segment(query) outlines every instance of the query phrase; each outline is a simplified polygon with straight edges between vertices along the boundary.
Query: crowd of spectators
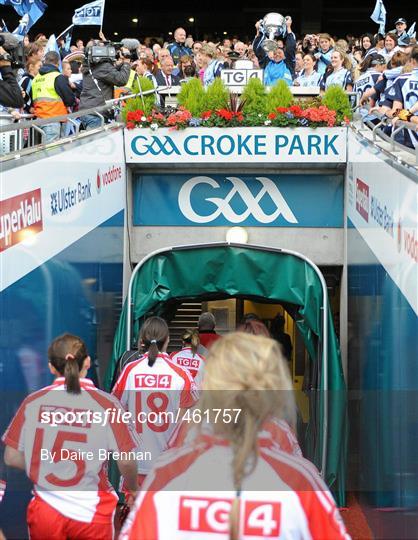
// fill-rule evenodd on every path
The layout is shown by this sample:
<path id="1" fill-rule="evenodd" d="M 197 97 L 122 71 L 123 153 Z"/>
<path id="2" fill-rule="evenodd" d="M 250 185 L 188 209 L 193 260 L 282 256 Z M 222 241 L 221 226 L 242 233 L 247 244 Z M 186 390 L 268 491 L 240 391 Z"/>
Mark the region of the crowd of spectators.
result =
<path id="1" fill-rule="evenodd" d="M 113 97 L 131 92 L 136 76 L 146 76 L 155 86 L 172 87 L 197 76 L 206 87 L 226 69 L 243 66 L 264 71 L 264 85 L 273 85 L 279 80 L 283 80 L 289 85 L 304 87 L 319 87 L 322 91 L 335 84 L 350 92 L 356 92 L 361 103 L 370 105 L 373 111 L 382 112 L 393 118 L 401 112 L 401 118 L 418 124 L 417 102 L 418 98 L 418 48 L 415 39 L 406 34 L 407 22 L 401 18 L 395 22 L 395 29 L 385 35 L 366 33 L 357 37 L 349 35 L 342 39 L 327 33 L 307 34 L 298 38 L 292 30 L 292 18 L 286 17 L 286 29 L 276 40 L 276 45 L 271 51 L 264 47 L 266 36 L 257 21 L 254 41 L 242 41 L 237 37 L 226 37 L 220 42 L 194 40 L 183 28 L 176 28 L 172 42 L 160 42 L 146 38 L 142 43 L 135 39 L 126 40 L 128 45 L 121 49 L 116 62 L 106 61 L 88 67 L 83 60 L 88 47 L 105 43 L 105 36 L 101 34 L 99 40 L 90 40 L 86 45 L 78 38 L 67 50 L 64 38 L 58 40 L 59 54 L 53 58 L 45 49 L 48 39 L 41 33 L 32 40 L 25 36 L 26 70 L 17 73 L 17 80 L 21 88 L 24 103 L 0 102 L 3 106 L 16 108 L 41 118 L 51 116 L 47 103 L 52 97 L 55 101 L 54 111 L 67 112 L 98 107 Z M 96 127 L 101 120 L 98 116 L 86 114 L 82 119 L 82 126 L 87 129 Z M 46 128 L 48 141 L 58 137 L 63 130 Z M 53 88 L 47 88 L 44 83 L 39 86 L 39 79 L 49 74 L 49 86 L 53 80 Z M 10 68 L 7 62 L 0 61 L 3 79 Z M 417 146 L 416 136 L 412 133 L 407 144 Z M 164 107 L 164 98 L 156 96 L 156 105 Z"/>

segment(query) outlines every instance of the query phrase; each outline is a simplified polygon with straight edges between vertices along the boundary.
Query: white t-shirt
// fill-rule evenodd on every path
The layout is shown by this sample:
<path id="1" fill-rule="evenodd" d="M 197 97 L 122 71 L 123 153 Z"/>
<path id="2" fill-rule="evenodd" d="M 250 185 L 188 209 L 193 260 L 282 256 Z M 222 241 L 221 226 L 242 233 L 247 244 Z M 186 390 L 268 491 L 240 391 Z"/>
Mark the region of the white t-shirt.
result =
<path id="1" fill-rule="evenodd" d="M 148 474 L 159 455 L 167 448 L 168 442 L 176 424 L 180 422 L 179 410 L 193 405 L 197 398 L 196 386 L 190 373 L 185 369 L 174 363 L 166 353 L 159 353 L 153 366 L 148 366 L 148 353 L 136 361 L 129 363 L 122 372 L 112 392 L 121 402 L 124 408 L 133 414 L 136 430 L 141 436 L 140 451 L 149 453 L 142 462 L 138 462 L 138 474 Z"/>
<path id="2" fill-rule="evenodd" d="M 203 378 L 205 362 L 205 358 L 201 355 L 199 353 L 193 354 L 191 347 L 184 347 L 181 351 L 171 354 L 171 360 L 178 365 L 188 370 L 191 374 L 195 381 L 196 386 L 200 389 Z"/>
<path id="3" fill-rule="evenodd" d="M 198 444 L 168 451 L 161 457 L 152 473 L 148 477 L 121 533 L 120 540 L 196 540 L 229 540 L 229 518 L 232 502 L 236 495 L 232 477 L 232 451 L 227 442 L 207 436 Z M 286 540 L 340 540 L 349 538 L 334 501 L 326 486 L 303 458 L 296 458 L 276 449 L 270 439 L 259 437 L 258 458 L 255 468 L 242 482 L 240 498 L 240 524 L 239 539 L 244 540 L 278 538 Z"/>
<path id="4" fill-rule="evenodd" d="M 90 379 L 80 379 L 81 394 L 71 394 L 66 391 L 64 378 L 60 377 L 51 385 L 29 395 L 23 402 L 2 438 L 5 444 L 24 453 L 27 474 L 34 484 L 35 494 L 63 515 L 82 522 L 91 523 L 107 522 L 111 520 L 118 498 L 107 478 L 107 452 L 126 452 L 135 451 L 139 444 L 138 438 L 131 426 L 122 422 L 110 422 L 104 425 L 99 420 L 104 418 L 105 410 L 110 409 L 124 413 L 123 409 L 117 399 L 96 388 Z M 66 414 L 78 414 L 78 417 L 55 418 L 57 425 L 53 425 L 54 413 L 61 413 Z M 88 417 L 88 412 L 97 413 L 97 423 Z M 73 450 L 77 454 L 69 454 Z"/>

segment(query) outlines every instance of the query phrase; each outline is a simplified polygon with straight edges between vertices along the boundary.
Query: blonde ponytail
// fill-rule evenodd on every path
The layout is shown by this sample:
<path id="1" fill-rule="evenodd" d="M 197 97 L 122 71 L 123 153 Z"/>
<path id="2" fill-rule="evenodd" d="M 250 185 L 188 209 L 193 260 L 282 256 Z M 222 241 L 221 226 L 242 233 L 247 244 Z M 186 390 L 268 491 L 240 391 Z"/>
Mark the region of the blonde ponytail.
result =
<path id="1" fill-rule="evenodd" d="M 199 334 L 197 330 L 193 330 L 189 329 L 183 333 L 182 338 L 183 343 L 188 344 L 190 344 L 193 356 L 195 356 L 197 352 L 198 348 L 200 344 Z"/>
<path id="2" fill-rule="evenodd" d="M 286 361 L 277 342 L 269 338 L 236 332 L 216 341 L 212 346 L 207 360 L 202 392 L 199 406 L 202 410 L 227 409 L 239 409 L 240 413 L 233 422 L 216 422 L 212 423 L 214 434 L 229 440 L 233 454 L 232 467 L 232 476 L 236 495 L 232 504 L 230 515 L 230 540 L 239 540 L 240 497 L 243 480 L 256 468 L 258 456 L 258 434 L 264 422 L 270 417 L 286 420 L 291 426 L 295 426 L 295 406 L 292 383 Z"/>

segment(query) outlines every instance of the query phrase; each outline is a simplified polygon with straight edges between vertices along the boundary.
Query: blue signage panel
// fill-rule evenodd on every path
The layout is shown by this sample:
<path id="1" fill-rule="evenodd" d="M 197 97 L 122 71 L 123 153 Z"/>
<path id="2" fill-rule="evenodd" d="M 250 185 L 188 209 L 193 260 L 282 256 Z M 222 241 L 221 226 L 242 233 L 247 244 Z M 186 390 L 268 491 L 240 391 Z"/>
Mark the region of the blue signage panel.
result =
<path id="1" fill-rule="evenodd" d="M 222 175 L 218 174 L 196 175 L 173 174 L 169 175 L 137 175 L 134 182 L 134 201 L 133 224 L 139 226 L 231 226 L 316 227 L 343 228 L 343 175 L 315 175 L 303 174 L 293 175 L 287 174 L 273 175 L 260 173 L 253 175 L 240 174 Z"/>

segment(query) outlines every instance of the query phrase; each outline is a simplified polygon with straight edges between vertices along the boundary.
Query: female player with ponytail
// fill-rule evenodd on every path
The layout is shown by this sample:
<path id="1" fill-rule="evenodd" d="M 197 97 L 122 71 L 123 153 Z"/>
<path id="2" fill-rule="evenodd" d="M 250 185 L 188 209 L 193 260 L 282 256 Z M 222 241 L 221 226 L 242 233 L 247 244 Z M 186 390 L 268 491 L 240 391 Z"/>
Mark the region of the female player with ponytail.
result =
<path id="1" fill-rule="evenodd" d="M 155 460 L 167 447 L 169 439 L 175 427 L 176 418 L 180 422 L 181 410 L 191 407 L 196 400 L 196 387 L 192 377 L 188 371 L 174 363 L 166 352 L 169 341 L 169 332 L 167 324 L 161 317 L 151 317 L 144 322 L 140 334 L 140 341 L 146 353 L 139 359 L 130 363 L 125 367 L 115 385 L 112 392 L 121 402 L 124 408 L 131 413 L 135 421 L 136 429 L 141 439 L 140 450 L 149 453 L 148 459 L 138 463 L 138 485 L 141 485 L 145 477 L 150 471 Z"/>
<path id="2" fill-rule="evenodd" d="M 171 354 L 171 358 L 173 362 L 187 369 L 193 377 L 197 387 L 200 387 L 203 378 L 205 359 L 202 355 L 197 352 L 199 345 L 200 345 L 199 334 L 197 330 L 186 330 L 182 336 L 182 341 L 183 345 L 182 349 L 178 352 Z"/>
<path id="3" fill-rule="evenodd" d="M 139 442 L 135 433 L 124 423 L 102 423 L 109 409 L 123 414 L 123 409 L 116 399 L 97 389 L 91 381 L 85 378 L 90 365 L 90 359 L 84 343 L 79 337 L 69 334 L 64 334 L 53 341 L 48 349 L 49 369 L 56 378 L 51 385 L 29 395 L 23 402 L 2 438 L 6 447 L 4 457 L 6 465 L 25 470 L 34 485 L 34 496 L 28 506 L 27 519 L 31 540 L 112 539 L 114 534 L 113 519 L 118 498 L 107 478 L 107 458 L 109 454 L 121 456 L 134 454 Z M 134 460 L 115 458 L 133 496 L 136 491 L 136 464 Z"/>
<path id="4" fill-rule="evenodd" d="M 292 425 L 296 416 L 291 380 L 285 361 L 276 342 L 268 338 L 240 333 L 235 333 L 222 338 L 213 345 L 208 356 L 203 384 L 203 390 L 198 407 L 202 411 L 222 411 L 217 421 L 213 415 L 210 430 L 205 429 L 206 416 L 195 440 L 187 445 L 167 451 L 159 460 L 143 487 L 121 533 L 120 540 L 190 540 L 213 537 L 222 540 L 250 540 L 254 538 L 266 539 L 331 540 L 349 539 L 331 495 L 312 465 L 302 458 L 292 456 L 278 449 L 270 434 L 263 431 L 263 425 L 270 417 L 284 419 Z"/>

